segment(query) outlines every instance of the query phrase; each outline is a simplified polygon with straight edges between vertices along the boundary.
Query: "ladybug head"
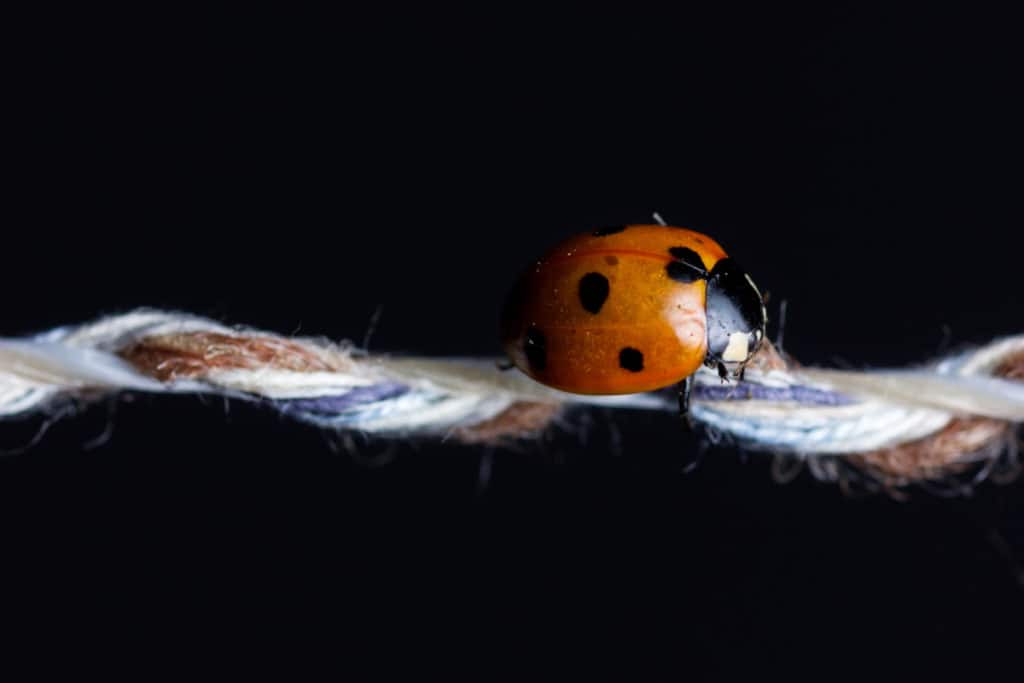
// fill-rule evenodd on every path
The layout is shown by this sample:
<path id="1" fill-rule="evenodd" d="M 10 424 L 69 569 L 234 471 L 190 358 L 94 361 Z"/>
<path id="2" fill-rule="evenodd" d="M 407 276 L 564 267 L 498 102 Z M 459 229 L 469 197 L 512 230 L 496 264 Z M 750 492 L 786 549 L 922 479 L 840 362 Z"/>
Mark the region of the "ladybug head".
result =
<path id="1" fill-rule="evenodd" d="M 706 300 L 708 348 L 705 363 L 712 367 L 719 367 L 719 372 L 730 371 L 735 377 L 741 373 L 745 365 L 757 350 L 765 335 L 766 311 L 761 294 L 745 271 L 729 258 L 720 259 L 708 275 Z"/>

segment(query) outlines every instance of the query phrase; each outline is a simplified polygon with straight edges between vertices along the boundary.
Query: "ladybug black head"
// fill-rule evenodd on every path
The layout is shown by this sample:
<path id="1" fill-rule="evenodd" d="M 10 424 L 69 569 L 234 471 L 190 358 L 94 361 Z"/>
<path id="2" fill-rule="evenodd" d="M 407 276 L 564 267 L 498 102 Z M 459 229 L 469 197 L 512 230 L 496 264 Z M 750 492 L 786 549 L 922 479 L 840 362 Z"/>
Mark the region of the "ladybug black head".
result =
<path id="1" fill-rule="evenodd" d="M 729 257 L 718 261 L 708 276 L 706 301 L 708 349 L 705 363 L 711 366 L 724 367 L 735 375 L 739 375 L 745 365 L 758 348 L 765 335 L 766 312 L 762 296 L 746 272 Z"/>

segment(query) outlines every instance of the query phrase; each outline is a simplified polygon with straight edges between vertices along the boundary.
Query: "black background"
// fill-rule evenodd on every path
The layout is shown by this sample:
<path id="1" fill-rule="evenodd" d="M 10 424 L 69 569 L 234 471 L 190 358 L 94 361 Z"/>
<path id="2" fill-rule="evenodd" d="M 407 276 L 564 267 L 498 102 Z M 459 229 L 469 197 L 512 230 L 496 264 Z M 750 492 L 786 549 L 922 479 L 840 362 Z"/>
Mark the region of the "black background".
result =
<path id="1" fill-rule="evenodd" d="M 773 303 L 789 300 L 785 348 L 805 363 L 877 366 L 919 362 L 944 349 L 1019 331 L 1022 117 L 1019 33 L 1011 18 L 934 9 L 897 16 L 888 11 L 680 10 L 670 15 L 585 10 L 528 15 L 508 4 L 488 9 L 401 8 L 329 13 L 248 7 L 204 11 L 66 8 L 17 22 L 5 90 L 3 336 L 15 336 L 143 306 L 178 309 L 282 332 L 361 340 L 378 305 L 383 311 L 370 348 L 436 354 L 496 354 L 495 320 L 502 296 L 522 266 L 553 242 L 597 226 L 649 221 L 652 212 L 715 236 L 751 272 Z M 481 448 L 427 443 L 363 443 L 358 460 L 389 454 L 390 464 L 372 467 L 331 451 L 322 434 L 257 407 L 181 396 L 117 401 L 111 440 L 87 452 L 81 446 L 109 424 L 102 406 L 60 423 L 30 452 L 0 460 L 3 617 L 27 632 L 177 642 L 238 637 L 316 642 L 346 668 L 461 670 L 477 678 L 593 676 L 638 680 L 779 673 L 822 676 L 994 672 L 1019 660 L 1024 487 L 984 485 L 971 501 L 852 499 L 806 475 L 786 487 L 771 482 L 767 458 L 717 447 L 694 474 L 679 473 L 698 443 L 667 416 L 597 413 L 536 443 L 494 453 L 492 477 L 480 486 Z M 6 448 L 27 441 L 40 423 L 22 420 L 0 426 Z"/>

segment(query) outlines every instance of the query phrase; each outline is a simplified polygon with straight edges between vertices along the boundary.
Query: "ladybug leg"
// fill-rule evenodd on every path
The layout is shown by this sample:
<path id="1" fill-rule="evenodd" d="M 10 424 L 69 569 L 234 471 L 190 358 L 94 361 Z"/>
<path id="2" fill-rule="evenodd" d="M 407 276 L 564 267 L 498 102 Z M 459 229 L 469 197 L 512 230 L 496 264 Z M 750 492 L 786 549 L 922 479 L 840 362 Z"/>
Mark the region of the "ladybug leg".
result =
<path id="1" fill-rule="evenodd" d="M 719 376 L 722 381 L 727 382 L 729 381 L 728 372 L 725 366 L 721 361 L 717 365 L 717 371 Z"/>
<path id="2" fill-rule="evenodd" d="M 745 373 L 746 366 L 745 365 L 741 367 L 738 377 L 738 382 L 742 382 L 744 381 Z"/>
<path id="3" fill-rule="evenodd" d="M 692 375 L 681 381 L 678 388 L 679 413 L 689 431 L 692 430 L 694 426 L 693 420 L 689 412 L 690 403 L 690 399 L 693 383 Z"/>

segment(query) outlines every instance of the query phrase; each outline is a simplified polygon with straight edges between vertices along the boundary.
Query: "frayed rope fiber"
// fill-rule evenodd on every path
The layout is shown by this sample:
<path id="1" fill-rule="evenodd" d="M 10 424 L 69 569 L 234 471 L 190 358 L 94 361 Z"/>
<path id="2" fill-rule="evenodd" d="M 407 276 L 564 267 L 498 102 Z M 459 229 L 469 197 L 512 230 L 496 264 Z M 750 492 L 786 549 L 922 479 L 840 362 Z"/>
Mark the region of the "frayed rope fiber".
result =
<path id="1" fill-rule="evenodd" d="M 368 354 L 350 345 L 309 338 L 291 338 L 251 329 L 227 327 L 211 320 L 182 313 L 140 310 L 20 339 L 0 339 L 0 418 L 27 414 L 70 399 L 85 400 L 120 391 L 205 393 L 267 402 L 283 414 L 325 428 L 397 436 L 446 436 L 468 442 L 493 442 L 533 435 L 551 423 L 562 407 L 573 403 L 676 412 L 677 402 L 671 392 L 604 397 L 567 394 L 537 384 L 515 370 L 501 371 L 496 359 L 442 359 Z M 869 472 L 887 486 L 936 477 L 977 459 L 1016 458 L 1016 430 L 1024 415 L 1024 334 L 911 369 L 852 372 L 801 367 L 766 343 L 751 362 L 742 382 L 723 383 L 716 373 L 703 369 L 695 377 L 691 414 L 716 439 L 726 435 L 744 447 L 817 461 L 815 475 L 835 479 L 835 457 Z"/>

